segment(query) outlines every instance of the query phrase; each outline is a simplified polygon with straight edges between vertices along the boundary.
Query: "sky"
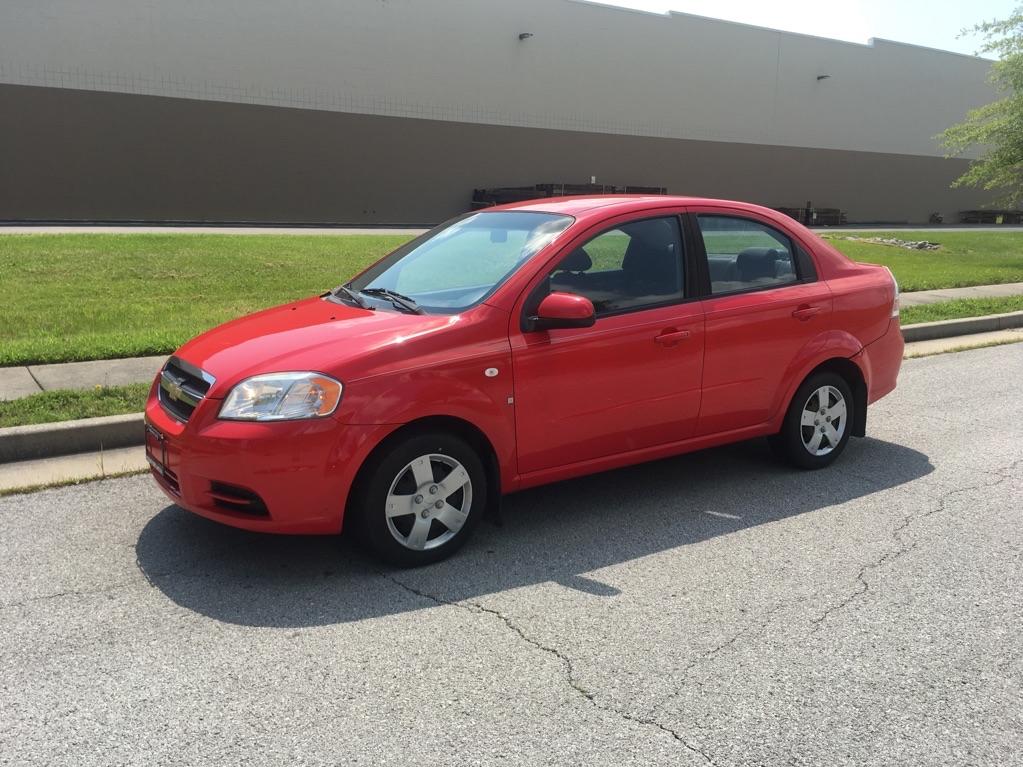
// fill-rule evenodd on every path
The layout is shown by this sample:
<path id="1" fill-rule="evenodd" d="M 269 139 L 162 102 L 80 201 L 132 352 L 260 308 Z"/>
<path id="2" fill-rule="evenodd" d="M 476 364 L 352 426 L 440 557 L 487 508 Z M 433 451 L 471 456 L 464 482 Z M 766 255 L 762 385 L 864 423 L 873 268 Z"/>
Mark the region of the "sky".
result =
<path id="1" fill-rule="evenodd" d="M 624 0 L 599 0 L 604 3 L 657 12 L 672 10 L 790 31 L 862 43 L 876 37 L 973 55 L 978 51 L 980 40 L 974 36 L 956 39 L 961 30 L 983 21 L 1007 17 L 1022 0 L 888 0 L 845 0 L 838 2 L 799 0 L 792 2 L 767 2 L 761 0 Z"/>

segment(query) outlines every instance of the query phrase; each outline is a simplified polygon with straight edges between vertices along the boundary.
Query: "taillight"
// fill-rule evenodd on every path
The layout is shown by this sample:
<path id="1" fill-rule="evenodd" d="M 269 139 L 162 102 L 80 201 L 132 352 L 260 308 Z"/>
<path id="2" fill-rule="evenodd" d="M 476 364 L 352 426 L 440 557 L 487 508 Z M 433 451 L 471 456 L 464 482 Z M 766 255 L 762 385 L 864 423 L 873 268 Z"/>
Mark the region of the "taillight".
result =
<path id="1" fill-rule="evenodd" d="M 885 268 L 891 278 L 893 286 L 894 292 L 893 302 L 890 316 L 897 319 L 900 315 L 900 289 L 897 281 L 891 270 L 887 266 Z"/>

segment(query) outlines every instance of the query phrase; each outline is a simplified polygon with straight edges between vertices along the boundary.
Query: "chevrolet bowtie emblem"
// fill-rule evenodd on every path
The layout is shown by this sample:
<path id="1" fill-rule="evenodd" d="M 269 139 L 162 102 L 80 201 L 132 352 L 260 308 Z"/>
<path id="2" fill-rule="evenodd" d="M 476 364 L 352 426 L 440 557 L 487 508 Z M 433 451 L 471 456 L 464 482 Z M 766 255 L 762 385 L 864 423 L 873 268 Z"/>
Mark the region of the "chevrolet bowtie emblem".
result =
<path id="1" fill-rule="evenodd" d="M 177 401 L 181 399 L 183 392 L 181 385 L 175 382 L 171 381 L 167 383 L 167 392 L 169 397 L 173 400 Z"/>

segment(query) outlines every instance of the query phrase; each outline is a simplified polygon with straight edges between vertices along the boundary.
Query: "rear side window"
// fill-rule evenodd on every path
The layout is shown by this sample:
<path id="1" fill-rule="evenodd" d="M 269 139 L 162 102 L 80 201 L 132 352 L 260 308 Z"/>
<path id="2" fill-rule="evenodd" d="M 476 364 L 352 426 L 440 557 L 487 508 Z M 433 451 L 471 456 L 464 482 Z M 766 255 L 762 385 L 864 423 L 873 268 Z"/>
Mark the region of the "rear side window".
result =
<path id="1" fill-rule="evenodd" d="M 799 282 L 792 240 L 773 228 L 753 220 L 734 216 L 699 215 L 697 219 L 707 255 L 712 294 L 716 295 L 781 286 Z"/>
<path id="2" fill-rule="evenodd" d="M 550 274 L 548 281 L 549 290 L 579 294 L 591 300 L 598 316 L 634 310 L 681 301 L 684 295 L 684 281 L 681 232 L 678 217 L 665 217 L 632 222 L 602 233 L 564 257 Z"/>

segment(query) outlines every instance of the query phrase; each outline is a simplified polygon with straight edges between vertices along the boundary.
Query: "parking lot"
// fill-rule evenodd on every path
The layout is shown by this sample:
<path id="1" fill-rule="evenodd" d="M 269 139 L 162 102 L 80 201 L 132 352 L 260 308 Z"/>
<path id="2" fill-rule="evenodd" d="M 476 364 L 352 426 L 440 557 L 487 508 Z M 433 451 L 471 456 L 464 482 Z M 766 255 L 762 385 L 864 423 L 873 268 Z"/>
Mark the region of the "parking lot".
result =
<path id="1" fill-rule="evenodd" d="M 175 508 L 145 476 L 0 498 L 0 764 L 280 764 L 993 765 L 1018 764 L 1023 748 L 1023 463 L 1022 346 L 1013 345 L 907 361 L 898 391 L 872 409 L 866 440 L 855 440 L 833 469 L 799 474 L 775 461 L 762 440 L 532 490 L 506 499 L 503 528 L 486 523 L 456 558 L 420 571 L 388 571 L 346 541 L 263 537 L 217 526 Z"/>

